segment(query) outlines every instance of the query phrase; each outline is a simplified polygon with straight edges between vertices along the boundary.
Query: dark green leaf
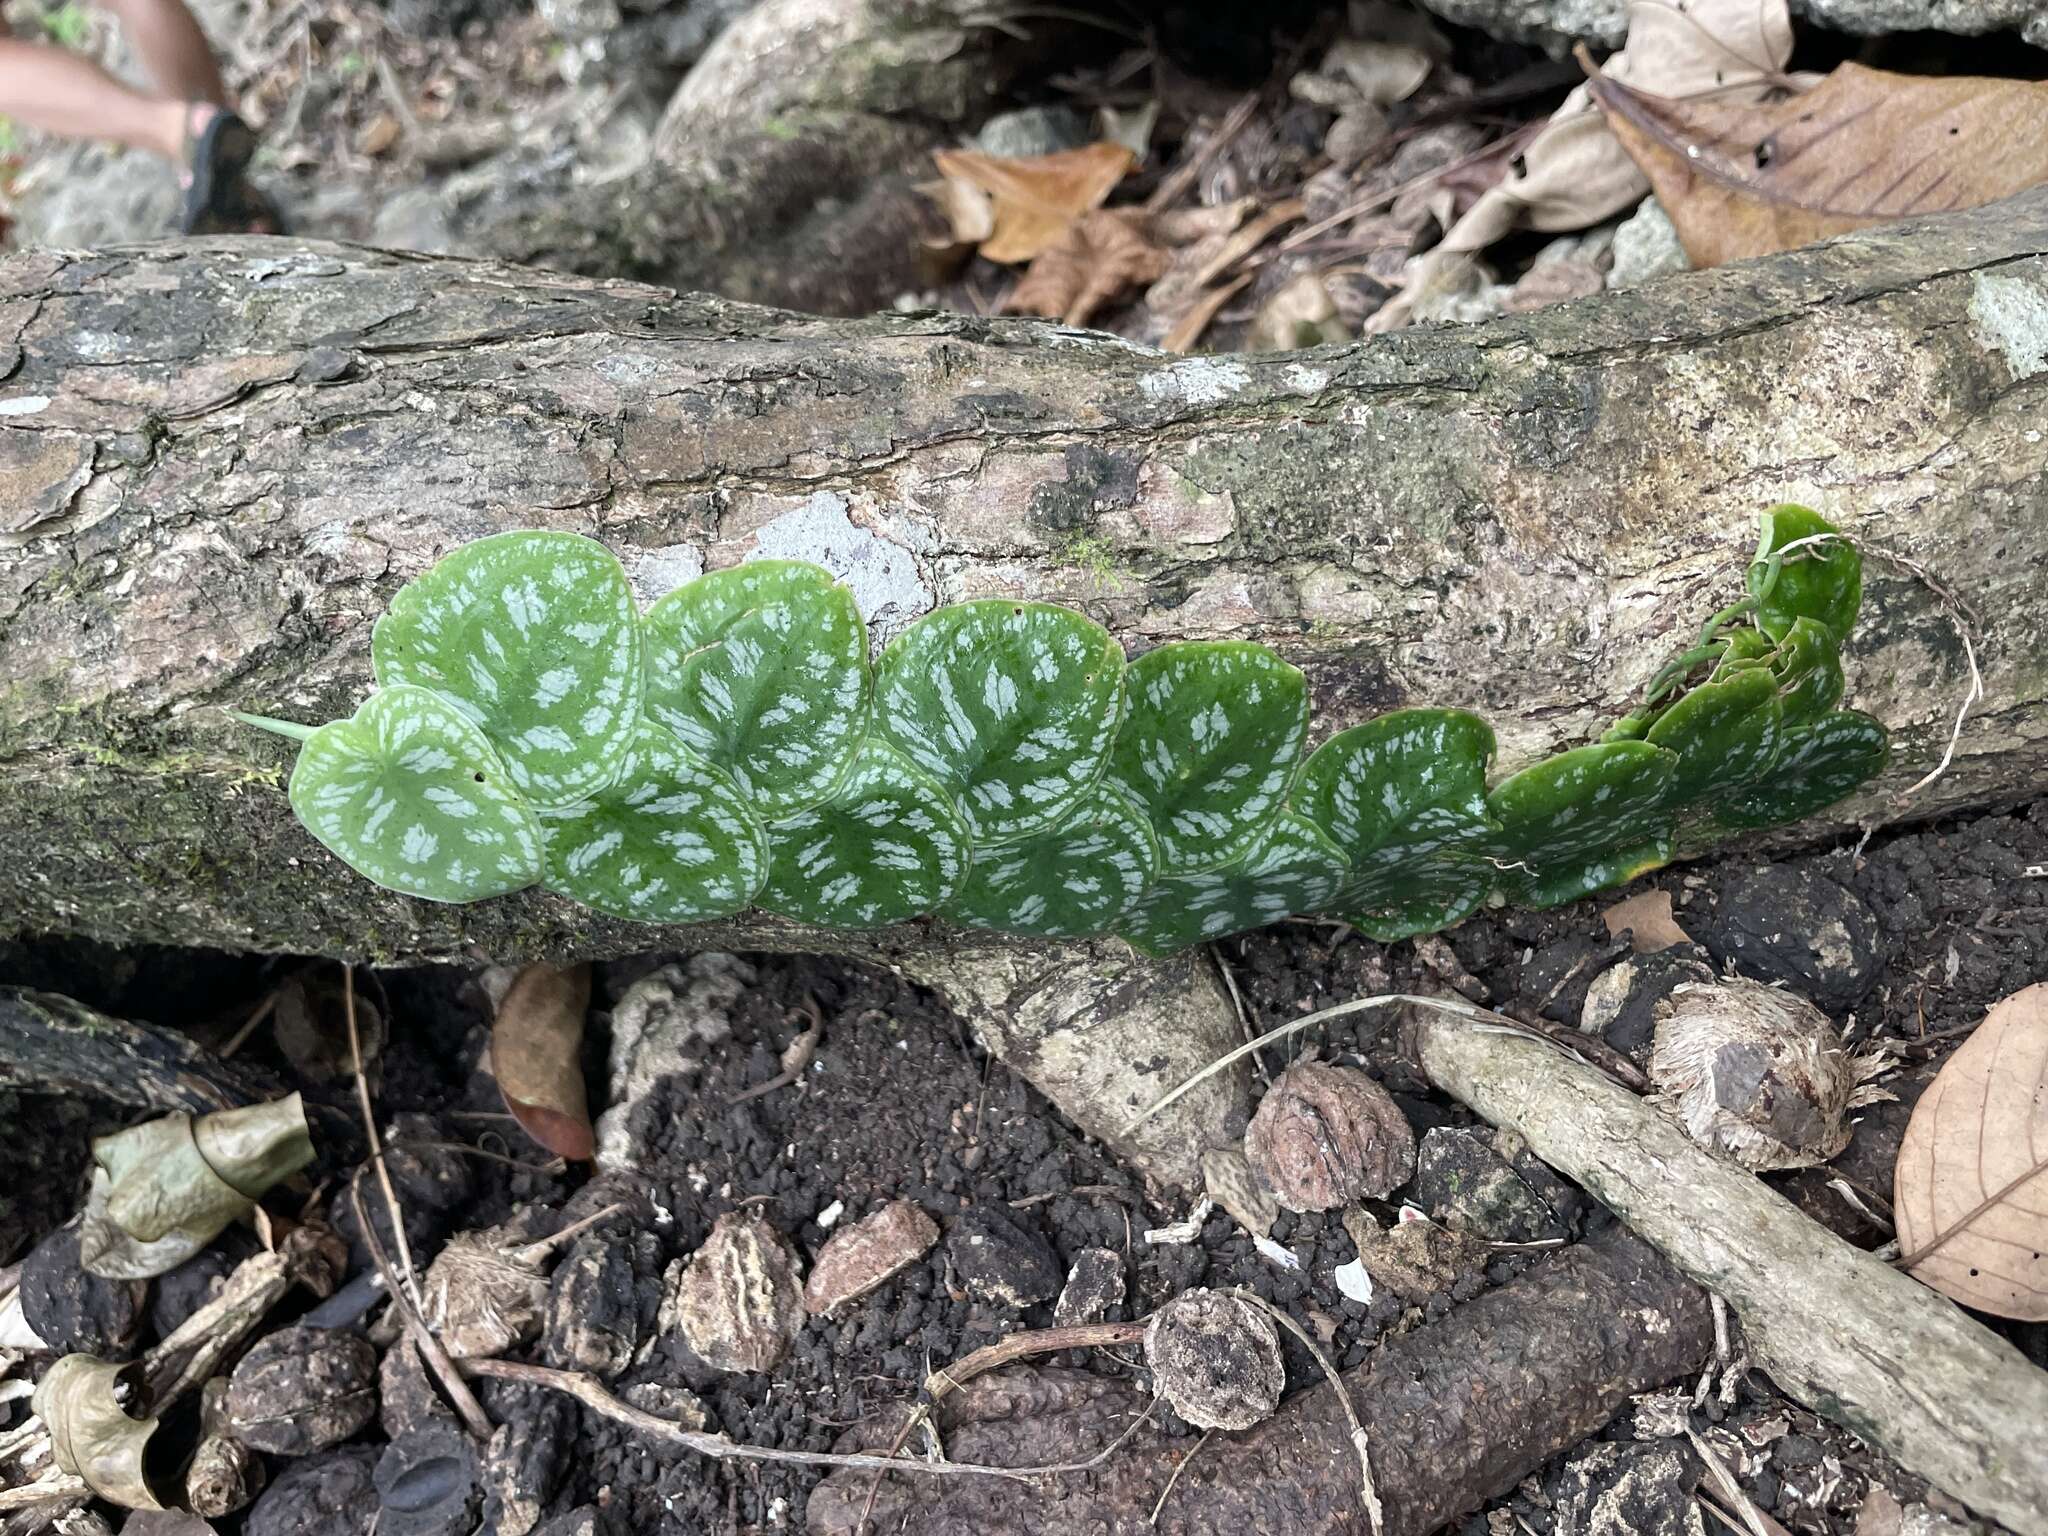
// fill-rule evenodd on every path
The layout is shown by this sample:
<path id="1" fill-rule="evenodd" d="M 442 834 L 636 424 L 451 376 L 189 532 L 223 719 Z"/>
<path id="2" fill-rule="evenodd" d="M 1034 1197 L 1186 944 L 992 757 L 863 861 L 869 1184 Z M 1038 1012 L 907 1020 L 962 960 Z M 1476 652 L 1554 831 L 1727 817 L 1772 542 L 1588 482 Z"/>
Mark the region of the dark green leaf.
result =
<path id="1" fill-rule="evenodd" d="M 1760 828 L 1795 821 L 1835 803 L 1881 771 L 1888 756 L 1888 737 L 1883 726 L 1867 715 L 1853 711 L 1838 711 L 1810 724 L 1789 729 L 1780 756 L 1767 778 L 1716 807 L 1717 824 L 1730 829 Z"/>
<path id="2" fill-rule="evenodd" d="M 664 597 L 646 615 L 647 712 L 690 748 L 730 774 L 765 820 L 779 819 L 825 798 L 859 742 L 866 694 L 866 631 L 850 592 L 817 565 L 764 560 L 702 576 Z"/>
<path id="3" fill-rule="evenodd" d="M 1488 825 L 1485 776 L 1496 746 L 1492 729 L 1476 715 L 1454 710 L 1409 709 L 1392 712 L 1335 735 L 1307 759 L 1292 797 L 1293 808 L 1315 820 L 1357 864 L 1381 847 L 1429 844 Z"/>
<path id="4" fill-rule="evenodd" d="M 1130 715 L 1116 741 L 1111 774 L 1142 806 L 1160 838 L 1163 872 L 1178 875 L 1216 868 L 1243 858 L 1281 806 L 1297 767 L 1307 722 L 1307 690 L 1303 674 L 1261 646 L 1245 642 L 1184 642 L 1159 647 L 1130 665 Z"/>
<path id="5" fill-rule="evenodd" d="M 1794 623 L 1766 663 L 1780 688 L 1786 725 L 1811 724 L 1831 712 L 1840 701 L 1845 687 L 1836 636 L 1814 620 L 1802 618 Z"/>
<path id="6" fill-rule="evenodd" d="M 1809 617 L 1829 629 L 1838 641 L 1850 632 L 1860 605 L 1862 585 L 1860 553 L 1848 539 L 1836 538 L 1797 549 L 1785 557 L 1768 594 L 1764 592 L 1768 556 L 1800 539 L 1837 532 L 1832 524 L 1811 509 L 1785 503 L 1764 514 L 1763 536 L 1747 576 L 1750 593 L 1759 598 L 1756 625 L 1772 639 L 1782 641 L 1797 619 Z"/>
<path id="7" fill-rule="evenodd" d="M 1149 888 L 1119 926 L 1119 932 L 1138 949 L 1157 955 L 1266 924 L 1290 915 L 1322 909 L 1344 884 L 1350 869 L 1343 853 L 1313 822 L 1294 812 L 1281 812 L 1270 822 L 1241 860 L 1218 869 L 1160 880 Z"/>
<path id="8" fill-rule="evenodd" d="M 1050 605 L 990 600 L 952 605 L 913 624 L 888 647 L 877 669 L 875 731 L 950 793 L 977 843 L 1007 842 L 1056 824 L 1099 778 L 1122 719 L 1124 657 L 1108 632 L 1076 612 Z"/>
<path id="9" fill-rule="evenodd" d="M 1539 762 L 1507 779 L 1488 797 L 1491 813 L 1502 829 L 1494 838 L 1492 852 L 1501 867 L 1499 883 L 1511 900 L 1535 907 L 1555 905 L 1621 881 L 1669 859 L 1674 831 L 1667 802 L 1677 763 L 1676 754 L 1645 742 L 1617 742 L 1580 747 Z"/>
<path id="10" fill-rule="evenodd" d="M 769 827 L 771 858 L 769 878 L 756 900 L 761 908 L 803 921 L 838 928 L 878 928 L 933 912 L 953 896 L 967 872 L 970 835 L 941 785 L 892 748 L 872 738 L 862 745 L 850 770 L 830 800 Z"/>
<path id="11" fill-rule="evenodd" d="M 1673 752 L 1678 757 L 1668 792 L 1668 804 L 1675 808 L 1754 780 L 1769 768 L 1779 750 L 1782 712 L 1775 679 L 1767 672 L 1751 668 L 1691 690 L 1664 712 L 1647 734 L 1647 743 Z"/>
<path id="12" fill-rule="evenodd" d="M 600 912 L 637 921 L 685 923 L 732 915 L 746 906 L 765 879 L 768 862 L 767 836 L 749 801 L 728 775 L 691 751 L 664 727 L 642 720 L 611 784 L 591 798 L 541 815 L 547 887 Z"/>
<path id="13" fill-rule="evenodd" d="M 978 849 L 966 883 L 945 909 L 945 915 L 967 925 L 1039 936 L 1086 936 L 1108 933 L 1155 877 L 1159 858 L 1157 840 L 1148 821 L 1123 792 L 1106 783 L 1095 786 L 1060 826 L 1017 842 Z"/>
<path id="14" fill-rule="evenodd" d="M 1388 943 L 1447 928 L 1465 919 L 1484 905 L 1495 884 L 1498 873 L 1484 859 L 1446 854 L 1420 855 L 1408 865 L 1383 868 L 1373 880 L 1343 892 L 1330 905 L 1330 910 L 1377 942 Z"/>

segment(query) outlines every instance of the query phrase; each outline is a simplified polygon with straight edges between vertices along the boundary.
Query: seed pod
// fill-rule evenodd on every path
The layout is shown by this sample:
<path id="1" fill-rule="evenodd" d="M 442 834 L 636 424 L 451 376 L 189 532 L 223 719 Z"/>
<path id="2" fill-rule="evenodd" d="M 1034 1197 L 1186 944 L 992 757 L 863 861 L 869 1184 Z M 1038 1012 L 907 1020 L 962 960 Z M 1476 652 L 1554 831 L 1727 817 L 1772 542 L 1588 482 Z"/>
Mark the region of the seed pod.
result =
<path id="1" fill-rule="evenodd" d="M 1277 1406 L 1285 1377 L 1278 1335 L 1271 1320 L 1256 1308 L 1228 1294 L 1196 1288 L 1184 1293 L 1156 1311 L 1144 1337 L 1145 1356 L 1157 1390 L 1186 1423 L 1201 1429 L 1243 1430 L 1265 1419 Z"/>
<path id="2" fill-rule="evenodd" d="M 1406 1120 L 1387 1092 L 1361 1070 L 1304 1060 L 1290 1068 L 1268 1089 L 1246 1131 L 1245 1153 L 1255 1181 L 1295 1213 L 1318 1212 L 1345 1206 L 1363 1197 L 1382 1198 L 1413 1176 L 1416 1140 Z"/>
<path id="3" fill-rule="evenodd" d="M 260 1339 L 234 1368 L 227 1390 L 227 1431 L 246 1445 L 275 1454 L 298 1456 L 341 1444 L 366 1425 L 376 1412 L 377 1358 L 368 1340 L 351 1333 L 298 1325 Z"/>
<path id="4" fill-rule="evenodd" d="M 1733 977 L 1718 982 L 1681 984 L 1655 1006 L 1656 1029 L 1649 1073 L 1661 1104 L 1674 1110 L 1696 1142 L 1752 1171 L 1809 1167 L 1831 1160 L 1846 1147 L 1853 1133 L 1848 1111 L 1891 1096 L 1868 1081 L 1890 1064 L 1884 1055 L 1851 1056 L 1827 1016 L 1796 993 Z"/>
<path id="5" fill-rule="evenodd" d="M 780 1362 L 807 1318 L 796 1255 L 779 1233 L 760 1219 L 734 1212 L 719 1217 L 707 1242 L 694 1254 L 675 1282 L 669 1308 L 688 1345 L 709 1366 L 731 1372 L 766 1372 Z"/>

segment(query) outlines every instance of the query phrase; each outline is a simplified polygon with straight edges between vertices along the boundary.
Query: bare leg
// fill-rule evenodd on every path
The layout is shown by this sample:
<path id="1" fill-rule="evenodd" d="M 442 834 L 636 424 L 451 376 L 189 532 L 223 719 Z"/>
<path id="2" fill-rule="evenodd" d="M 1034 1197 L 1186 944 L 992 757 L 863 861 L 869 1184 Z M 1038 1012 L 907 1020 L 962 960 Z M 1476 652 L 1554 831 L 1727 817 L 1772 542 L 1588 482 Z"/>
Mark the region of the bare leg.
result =
<path id="1" fill-rule="evenodd" d="M 109 140 L 158 154 L 175 164 L 182 160 L 187 116 L 186 102 L 150 97 L 116 80 L 95 63 L 55 47 L 0 38 L 0 113 L 27 126 L 69 138 Z"/>
<path id="2" fill-rule="evenodd" d="M 227 92 L 210 47 L 193 16 L 179 0 L 99 0 L 119 20 L 129 42 L 160 95 L 183 101 L 227 105 Z"/>

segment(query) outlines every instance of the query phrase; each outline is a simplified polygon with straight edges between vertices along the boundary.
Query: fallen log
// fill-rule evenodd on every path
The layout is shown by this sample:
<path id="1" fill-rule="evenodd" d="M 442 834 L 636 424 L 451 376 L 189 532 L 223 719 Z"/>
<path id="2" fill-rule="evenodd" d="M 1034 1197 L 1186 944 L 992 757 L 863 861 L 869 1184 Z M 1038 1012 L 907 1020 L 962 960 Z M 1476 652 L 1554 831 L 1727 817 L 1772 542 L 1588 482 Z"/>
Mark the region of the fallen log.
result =
<path id="1" fill-rule="evenodd" d="M 2048 1536 L 2048 1374 L 1941 1294 L 1829 1232 L 1748 1172 L 1706 1153 L 1673 1118 L 1542 1041 L 1431 1016 L 1415 1025 L 1416 1052 L 1431 1080 L 1489 1120 L 1519 1133 L 1536 1155 L 1577 1182 L 1739 1315 L 1750 1356 L 1788 1395 L 1844 1425 L 1947 1493 L 2025 1536 Z"/>
<path id="2" fill-rule="evenodd" d="M 269 1072 L 208 1052 L 189 1036 L 150 1024 L 114 1018 L 62 995 L 0 985 L 0 1087 L 101 1098 L 151 1111 L 182 1111 L 196 1116 L 279 1098 L 287 1091 Z"/>
<path id="3" fill-rule="evenodd" d="M 1025 945 L 923 923 L 874 935 L 827 934 L 764 917 L 676 930 L 613 922 L 538 892 L 471 907 L 435 907 L 368 886 L 335 863 L 291 820 L 280 791 L 289 751 L 230 722 L 225 707 L 308 721 L 347 713 L 368 681 L 368 628 L 396 588 L 457 542 L 517 526 L 571 528 L 604 538 L 649 598 L 694 572 L 769 551 L 814 557 L 848 576 L 879 639 L 938 603 L 998 593 L 1073 603 L 1139 649 L 1168 639 L 1242 637 L 1270 643 L 1309 675 L 1318 735 L 1409 702 L 1476 708 L 1495 721 L 1505 768 L 1595 734 L 1736 585 L 1760 507 L 1792 496 L 1913 566 L 1872 558 L 1849 698 L 1893 727 L 1895 767 L 1841 817 L 1879 819 L 1942 755 L 1969 672 L 1949 609 L 1918 568 L 1965 605 L 1987 688 L 1950 767 L 1910 803 L 1927 815 L 2030 794 L 2048 771 L 2047 554 L 2039 503 L 2048 447 L 2036 424 L 2048 298 L 2048 192 L 1480 327 L 1424 330 L 1296 355 L 1174 359 L 1061 326 L 923 314 L 832 323 L 644 287 L 291 241 L 196 241 L 95 253 L 25 252 L 0 267 L 0 825 L 0 928 L 399 963 L 602 955 L 657 948 L 818 949 L 897 967 L 951 994 L 1013 1060 L 1068 1063 L 1060 1107 L 1165 1179 L 1183 1181 L 1244 1099 L 1244 1078 L 1225 1075 L 1129 1140 L 1116 1127 L 1235 1040 L 1236 1024 L 1205 961 L 1147 964 L 1110 945 Z"/>
<path id="4" fill-rule="evenodd" d="M 1443 1320 L 1383 1343 L 1368 1362 L 1342 1376 L 1366 1431 L 1386 1536 L 1425 1536 L 1503 1493 L 1547 1459 L 1601 1428 L 1630 1398 L 1697 1368 L 1710 1352 L 1713 1330 L 1707 1298 L 1624 1231 L 1615 1229 L 1545 1260 L 1526 1275 L 1455 1309 Z M 1246 1433 L 1214 1436 L 1200 1449 L 1146 1426 L 1091 1471 L 1046 1478 L 1035 1488 L 977 1478 L 888 1478 L 877 1490 L 873 1473 L 835 1473 L 813 1492 L 806 1511 L 810 1536 L 853 1536 L 873 1490 L 869 1529 L 918 1536 L 1000 1536 L 1044 1530 L 1201 1536 L 1286 1536 L 1368 1532 L 1349 1422 L 1328 1384 L 1290 1398 L 1273 1417 Z M 977 1379 L 945 1399 L 937 1413 L 950 1460 L 1018 1466 L 1071 1462 L 1113 1442 L 1146 1409 L 1147 1395 L 1125 1381 L 1060 1370 L 1012 1369 Z M 897 1428 L 892 1423 L 863 1426 L 842 1439 L 840 1450 L 888 1448 Z"/>

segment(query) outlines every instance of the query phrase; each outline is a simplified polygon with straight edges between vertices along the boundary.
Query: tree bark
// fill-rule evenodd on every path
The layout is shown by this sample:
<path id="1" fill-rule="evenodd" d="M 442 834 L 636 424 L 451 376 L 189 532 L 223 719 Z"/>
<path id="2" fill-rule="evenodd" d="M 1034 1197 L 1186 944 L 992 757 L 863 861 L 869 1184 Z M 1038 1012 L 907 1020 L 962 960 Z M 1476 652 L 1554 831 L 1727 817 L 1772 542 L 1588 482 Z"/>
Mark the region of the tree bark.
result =
<path id="1" fill-rule="evenodd" d="M 332 860 L 291 820 L 280 790 L 290 751 L 227 720 L 223 706 L 312 721 L 348 714 L 367 685 L 369 627 L 398 586 L 458 542 L 511 527 L 572 528 L 606 540 L 649 599 L 690 574 L 768 551 L 819 559 L 848 577 L 880 640 L 940 602 L 1018 594 L 1084 608 L 1136 649 L 1178 638 L 1245 637 L 1273 644 L 1310 677 L 1317 737 L 1403 703 L 1469 707 L 1494 720 L 1507 767 L 1595 734 L 1738 583 L 1759 509 L 1783 497 L 1811 501 L 1860 539 L 1912 559 L 1969 607 L 1987 687 L 1950 769 L 1911 803 L 1923 815 L 2029 794 L 2048 769 L 2048 521 L 2039 516 L 2048 445 L 2036 422 L 2048 347 L 2048 192 L 2003 205 L 1476 327 L 1424 330 L 1295 355 L 1171 358 L 1061 326 L 923 313 L 831 322 L 625 284 L 283 240 L 192 241 L 103 252 L 26 252 L 0 267 L 0 841 L 0 928 L 403 963 L 613 954 L 656 947 L 823 950 L 907 968 L 943 986 L 958 955 L 1079 969 L 1095 992 L 1039 1013 L 1055 1032 L 1125 987 L 1158 992 L 1172 973 L 1088 946 L 1026 945 L 923 923 L 876 935 L 823 934 L 767 917 L 671 930 L 608 921 L 538 891 L 472 907 L 434 907 L 367 886 Z M 1959 639 L 1922 579 L 1873 559 L 1850 696 L 1895 730 L 1893 770 L 1840 815 L 1873 818 L 1940 757 L 1966 678 Z M 1145 1040 L 1009 1038 L 1013 1055 L 1112 1054 L 1083 1122 L 1107 1129 L 1171 1085 L 1158 1039 L 1229 1039 L 1212 978 Z M 1191 1121 L 1159 1116 L 1135 1149 L 1163 1177 L 1192 1176 Z M 1021 990 L 983 976 L 966 1011 Z M 1211 1104 L 1201 1136 L 1227 1134 Z"/>
<path id="2" fill-rule="evenodd" d="M 1443 1320 L 1383 1342 L 1368 1362 L 1342 1376 L 1367 1434 L 1385 1536 L 1426 1536 L 1509 1489 L 1550 1457 L 1598 1430 L 1633 1396 L 1698 1367 L 1709 1352 L 1713 1331 L 1706 1297 L 1631 1235 L 1618 1229 L 1547 1259 L 1529 1274 L 1456 1308 Z M 918 1536 L 1007 1536 L 1046 1531 L 1211 1536 L 1364 1536 L 1369 1531 L 1349 1424 L 1332 1388 L 1324 1384 L 1291 1398 L 1270 1418 L 1246 1433 L 1213 1435 L 1199 1451 L 1147 1427 L 1090 1472 L 1048 1478 L 1037 1490 L 981 1478 L 888 1478 L 877 1491 L 867 1530 Z M 1057 1370 L 1013 1369 L 975 1380 L 947 1399 L 939 1415 L 949 1459 L 1015 1467 L 1082 1460 L 1112 1441 L 1146 1408 L 1146 1394 L 1124 1381 Z M 809 1536 L 853 1536 L 875 1479 L 870 1474 L 834 1473 L 811 1495 L 805 1516 Z M 896 1438 L 894 1424 L 853 1430 L 838 1449 L 886 1449 Z"/>

